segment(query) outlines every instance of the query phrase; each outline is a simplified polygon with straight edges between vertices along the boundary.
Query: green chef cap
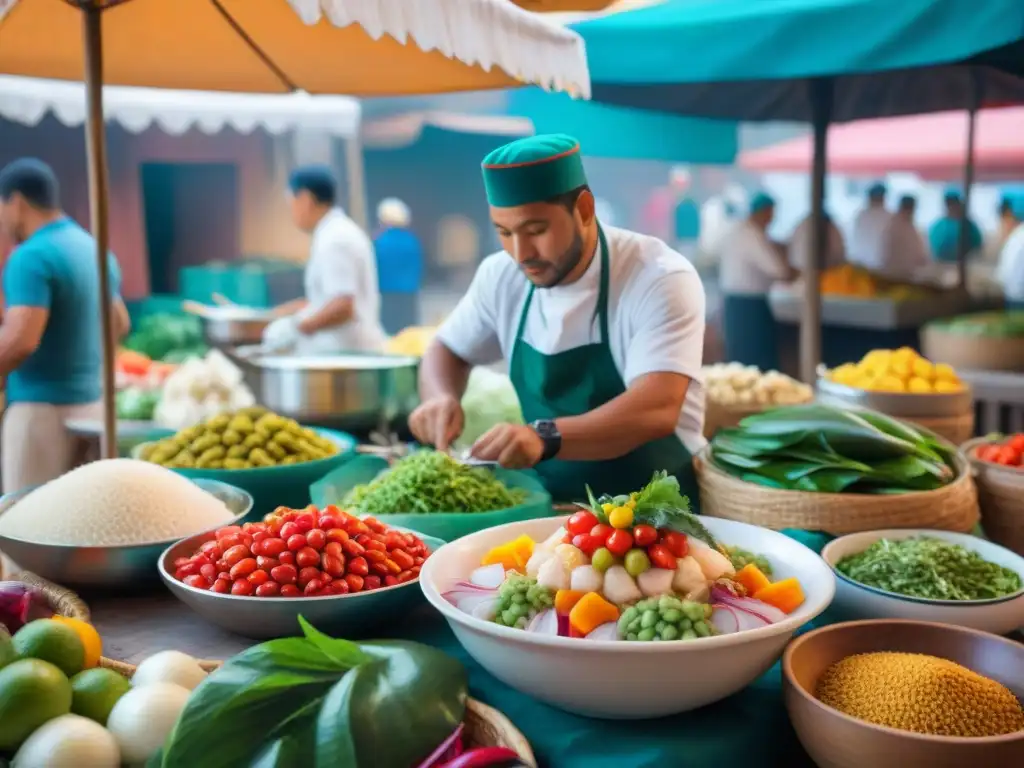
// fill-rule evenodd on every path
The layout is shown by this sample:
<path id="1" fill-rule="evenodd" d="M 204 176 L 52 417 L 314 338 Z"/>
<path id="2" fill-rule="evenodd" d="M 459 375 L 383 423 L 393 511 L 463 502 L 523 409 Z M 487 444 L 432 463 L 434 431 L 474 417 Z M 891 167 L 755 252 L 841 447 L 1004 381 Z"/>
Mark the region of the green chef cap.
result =
<path id="1" fill-rule="evenodd" d="M 493 150 L 483 159 L 482 170 L 487 199 L 490 205 L 497 207 L 512 207 L 549 200 L 587 184 L 578 141 L 573 137 L 562 134 L 547 134 L 519 139 Z"/>
<path id="2" fill-rule="evenodd" d="M 749 210 L 751 214 L 755 213 L 775 205 L 775 201 L 769 194 L 762 192 L 758 192 L 753 198 L 750 203 Z"/>

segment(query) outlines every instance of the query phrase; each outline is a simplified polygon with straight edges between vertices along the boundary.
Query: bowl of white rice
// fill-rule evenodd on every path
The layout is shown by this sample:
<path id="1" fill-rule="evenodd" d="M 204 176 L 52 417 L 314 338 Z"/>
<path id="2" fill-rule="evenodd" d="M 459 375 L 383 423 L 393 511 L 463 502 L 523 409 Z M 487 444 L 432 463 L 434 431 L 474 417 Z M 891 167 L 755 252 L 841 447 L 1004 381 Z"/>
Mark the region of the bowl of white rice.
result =
<path id="1" fill-rule="evenodd" d="M 247 492 L 226 483 L 209 480 L 191 480 L 161 466 L 128 459 L 108 459 L 87 464 L 41 486 L 0 497 L 0 551 L 21 568 L 60 584 L 123 589 L 160 581 L 156 563 L 164 549 L 177 540 L 239 522 L 250 510 L 254 501 Z"/>

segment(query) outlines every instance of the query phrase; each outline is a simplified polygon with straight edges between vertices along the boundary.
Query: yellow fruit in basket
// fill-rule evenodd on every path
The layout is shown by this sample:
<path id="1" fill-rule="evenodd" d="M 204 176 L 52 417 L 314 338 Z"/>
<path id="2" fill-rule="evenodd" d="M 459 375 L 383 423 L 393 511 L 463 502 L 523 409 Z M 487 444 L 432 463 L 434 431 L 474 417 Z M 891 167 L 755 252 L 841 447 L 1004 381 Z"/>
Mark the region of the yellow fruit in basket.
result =
<path id="1" fill-rule="evenodd" d="M 853 385 L 859 378 L 861 374 L 857 366 L 853 364 L 848 363 L 831 370 L 830 379 L 837 383 L 847 385 Z"/>
<path id="2" fill-rule="evenodd" d="M 934 391 L 937 393 L 945 393 L 945 394 L 961 392 L 964 388 L 962 383 L 958 381 L 942 380 L 937 380 L 934 385 Z"/>
<path id="3" fill-rule="evenodd" d="M 935 378 L 939 380 L 959 382 L 957 375 L 953 367 L 945 363 L 936 363 L 934 366 L 934 372 Z"/>
<path id="4" fill-rule="evenodd" d="M 903 380 L 893 375 L 883 375 L 875 379 L 870 389 L 875 391 L 890 392 L 906 392 L 906 386 Z"/>
<path id="5" fill-rule="evenodd" d="M 936 366 L 926 359 L 918 356 L 913 362 L 912 368 L 913 376 L 928 381 L 933 381 L 936 377 Z"/>
<path id="6" fill-rule="evenodd" d="M 897 359 L 909 362 L 919 357 L 918 353 L 912 347 L 902 347 L 893 352 L 893 357 Z"/>
<path id="7" fill-rule="evenodd" d="M 894 355 L 889 368 L 889 372 L 904 382 L 911 378 L 913 361 L 909 360 L 904 357 L 898 357 Z"/>
<path id="8" fill-rule="evenodd" d="M 892 352 L 888 350 L 874 350 L 867 353 L 860 362 L 860 366 L 875 370 L 888 368 L 892 357 Z"/>
<path id="9" fill-rule="evenodd" d="M 932 394 L 934 390 L 932 383 L 926 379 L 914 375 L 907 383 L 907 391 L 913 393 Z"/>

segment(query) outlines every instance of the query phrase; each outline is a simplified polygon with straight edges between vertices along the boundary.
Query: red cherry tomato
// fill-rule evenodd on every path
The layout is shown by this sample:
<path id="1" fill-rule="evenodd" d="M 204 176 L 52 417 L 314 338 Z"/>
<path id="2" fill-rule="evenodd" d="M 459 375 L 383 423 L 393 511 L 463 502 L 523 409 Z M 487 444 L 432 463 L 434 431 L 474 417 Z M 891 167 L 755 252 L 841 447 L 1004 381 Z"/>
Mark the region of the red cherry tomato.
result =
<path id="1" fill-rule="evenodd" d="M 589 557 L 595 551 L 603 544 L 588 532 L 575 535 L 572 540 L 572 544 Z"/>
<path id="2" fill-rule="evenodd" d="M 401 549 L 395 549 L 390 552 L 390 559 L 399 565 L 403 570 L 410 568 L 415 564 L 413 556 Z"/>
<path id="3" fill-rule="evenodd" d="M 381 588 L 381 576 L 371 575 L 364 578 L 364 591 L 367 591 Z"/>
<path id="4" fill-rule="evenodd" d="M 328 542 L 336 542 L 340 543 L 349 540 L 350 536 L 345 530 L 339 527 L 328 529 L 326 534 Z"/>
<path id="5" fill-rule="evenodd" d="M 313 547 L 305 546 L 296 553 L 296 564 L 301 568 L 318 565 L 320 561 L 320 554 Z"/>
<path id="6" fill-rule="evenodd" d="M 675 570 L 677 565 L 677 559 L 663 544 L 655 544 L 647 548 L 647 553 L 652 565 L 657 568 L 661 568 L 669 570 Z"/>
<path id="7" fill-rule="evenodd" d="M 183 582 L 187 585 L 199 589 L 206 590 L 210 588 L 211 582 L 205 577 L 199 574 L 193 574 L 185 577 Z"/>
<path id="8" fill-rule="evenodd" d="M 238 545 L 233 546 L 225 552 L 222 559 L 229 567 L 233 566 L 240 561 L 251 556 L 249 548 L 241 544 Z"/>
<path id="9" fill-rule="evenodd" d="M 621 557 L 625 555 L 633 546 L 633 538 L 631 534 L 624 529 L 617 529 L 609 536 L 604 545 L 613 555 Z"/>
<path id="10" fill-rule="evenodd" d="M 590 535 L 601 542 L 602 546 L 614 530 L 611 526 L 601 523 L 599 523 L 590 530 Z"/>
<path id="11" fill-rule="evenodd" d="M 234 581 L 247 577 L 258 568 L 256 558 L 248 557 L 236 563 L 230 570 L 229 577 Z"/>
<path id="12" fill-rule="evenodd" d="M 668 530 L 663 532 L 660 537 L 660 542 L 675 558 L 682 558 L 686 556 L 688 552 L 688 541 L 685 534 L 675 531 Z"/>
<path id="13" fill-rule="evenodd" d="M 239 578 L 232 583 L 231 590 L 231 594 L 236 595 L 241 595 L 246 596 L 251 595 L 254 591 L 254 585 L 244 578 Z"/>
<path id="14" fill-rule="evenodd" d="M 333 581 L 329 586 L 329 592 L 332 594 L 346 594 L 351 590 L 346 580 L 342 579 L 338 579 Z"/>
<path id="15" fill-rule="evenodd" d="M 324 586 L 320 579 L 315 578 L 306 583 L 302 593 L 306 596 L 312 596 L 317 594 L 322 590 Z"/>
<path id="16" fill-rule="evenodd" d="M 291 536 L 287 539 L 287 547 L 289 551 L 297 552 L 307 545 L 307 540 L 304 534 L 299 533 Z"/>
<path id="17" fill-rule="evenodd" d="M 569 519 L 566 526 L 567 531 L 574 536 L 584 534 L 588 534 L 599 521 L 592 512 L 582 510 L 573 514 Z"/>
<path id="18" fill-rule="evenodd" d="M 274 537 L 265 539 L 261 543 L 261 554 L 270 557 L 276 557 L 287 550 L 287 544 L 285 540 L 281 538 Z"/>
<path id="19" fill-rule="evenodd" d="M 283 584 L 280 589 L 280 597 L 298 597 L 302 595 L 302 591 L 294 584 Z"/>
<path id="20" fill-rule="evenodd" d="M 345 562 L 342 557 L 329 554 L 325 552 L 321 557 L 321 567 L 324 572 L 334 577 L 340 577 L 344 575 L 345 569 Z"/>
<path id="21" fill-rule="evenodd" d="M 255 570 L 248 576 L 248 580 L 256 586 L 262 585 L 270 580 L 270 577 L 267 571 L 261 570 Z"/>
<path id="22" fill-rule="evenodd" d="M 259 597 L 276 597 L 280 595 L 281 587 L 276 581 L 267 581 L 257 586 L 255 590 L 255 595 Z"/>
<path id="23" fill-rule="evenodd" d="M 362 576 L 352 573 L 348 573 L 344 578 L 344 580 L 348 585 L 350 592 L 359 592 L 363 590 L 364 584 L 364 580 Z"/>
<path id="24" fill-rule="evenodd" d="M 306 541 L 307 545 L 317 550 L 322 550 L 327 542 L 326 534 L 324 531 L 317 529 L 312 529 L 306 536 Z"/>
<path id="25" fill-rule="evenodd" d="M 257 556 L 257 564 L 259 569 L 267 571 L 269 573 L 272 569 L 280 564 L 279 560 L 270 557 L 262 556 Z"/>
<path id="26" fill-rule="evenodd" d="M 636 546 L 641 547 L 646 547 L 656 542 L 658 538 L 658 532 L 653 526 L 647 525 L 636 525 L 633 530 L 633 535 Z"/>
<path id="27" fill-rule="evenodd" d="M 349 539 L 341 542 L 344 553 L 349 556 L 354 557 L 362 556 L 365 552 L 365 548 L 356 541 L 352 539 Z"/>
<path id="28" fill-rule="evenodd" d="M 213 584 L 211 590 L 218 593 L 225 594 L 229 593 L 231 588 L 231 584 L 230 580 L 223 578 L 218 578 Z"/>
<path id="29" fill-rule="evenodd" d="M 315 567 L 309 566 L 301 569 L 298 573 L 297 582 L 300 587 L 303 587 L 314 579 L 319 580 L 321 575 L 320 570 Z"/>
<path id="30" fill-rule="evenodd" d="M 366 559 L 362 557 L 355 557 L 348 561 L 348 573 L 361 577 L 368 575 L 369 571 L 369 565 Z M 353 591 L 359 591 L 354 589 Z"/>
<path id="31" fill-rule="evenodd" d="M 292 536 L 302 532 L 294 522 L 286 522 L 281 527 L 279 537 L 285 540 L 285 541 Z"/>
<path id="32" fill-rule="evenodd" d="M 298 527 L 300 532 L 306 533 L 315 527 L 315 520 L 313 515 L 309 512 L 300 514 L 296 517 L 294 522 Z"/>
<path id="33" fill-rule="evenodd" d="M 276 567 L 271 570 L 271 576 L 275 582 L 283 585 L 288 584 L 294 584 L 297 579 L 297 570 L 293 565 L 283 564 Z"/>
<path id="34" fill-rule="evenodd" d="M 328 531 L 339 527 L 339 522 L 337 518 L 328 514 L 320 515 L 318 522 L 318 528 Z"/>
<path id="35" fill-rule="evenodd" d="M 281 564 L 295 565 L 295 553 L 290 551 L 283 551 L 277 558 Z"/>

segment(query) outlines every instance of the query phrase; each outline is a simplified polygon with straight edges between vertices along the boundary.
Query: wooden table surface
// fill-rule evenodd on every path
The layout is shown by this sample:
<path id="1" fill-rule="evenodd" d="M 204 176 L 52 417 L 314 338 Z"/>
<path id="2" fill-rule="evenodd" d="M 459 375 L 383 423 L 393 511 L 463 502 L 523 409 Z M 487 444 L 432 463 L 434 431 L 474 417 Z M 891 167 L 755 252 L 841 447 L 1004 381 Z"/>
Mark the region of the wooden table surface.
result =
<path id="1" fill-rule="evenodd" d="M 103 639 L 103 655 L 109 658 L 136 664 L 154 653 L 164 650 L 179 650 L 196 658 L 223 660 L 259 642 L 229 633 L 208 623 L 168 592 L 158 591 L 151 595 L 129 596 L 91 595 L 87 592 L 80 594 L 90 608 L 93 622 Z"/>

